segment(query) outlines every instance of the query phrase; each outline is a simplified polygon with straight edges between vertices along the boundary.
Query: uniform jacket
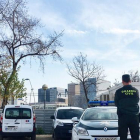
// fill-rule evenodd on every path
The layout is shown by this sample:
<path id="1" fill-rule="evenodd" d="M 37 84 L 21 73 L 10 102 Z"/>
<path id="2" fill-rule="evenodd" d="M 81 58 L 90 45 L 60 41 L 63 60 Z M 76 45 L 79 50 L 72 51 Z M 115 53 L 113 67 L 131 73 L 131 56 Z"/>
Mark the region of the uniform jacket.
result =
<path id="1" fill-rule="evenodd" d="M 124 86 L 116 91 L 115 96 L 115 104 L 117 107 L 117 111 L 118 115 L 125 114 L 129 114 L 138 115 L 139 113 L 139 104 L 138 106 L 139 100 L 139 94 L 138 90 L 130 85 L 125 85 L 127 86 Z"/>

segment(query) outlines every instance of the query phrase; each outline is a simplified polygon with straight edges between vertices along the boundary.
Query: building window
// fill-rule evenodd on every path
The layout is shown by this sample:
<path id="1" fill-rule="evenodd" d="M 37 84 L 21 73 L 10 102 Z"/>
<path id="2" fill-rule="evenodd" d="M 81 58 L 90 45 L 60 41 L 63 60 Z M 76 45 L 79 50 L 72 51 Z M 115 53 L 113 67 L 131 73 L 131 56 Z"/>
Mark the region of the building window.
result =
<path id="1" fill-rule="evenodd" d="M 109 101 L 109 95 L 107 95 L 107 101 Z"/>
<path id="2" fill-rule="evenodd" d="M 104 95 L 104 101 L 106 101 L 106 95 Z"/>

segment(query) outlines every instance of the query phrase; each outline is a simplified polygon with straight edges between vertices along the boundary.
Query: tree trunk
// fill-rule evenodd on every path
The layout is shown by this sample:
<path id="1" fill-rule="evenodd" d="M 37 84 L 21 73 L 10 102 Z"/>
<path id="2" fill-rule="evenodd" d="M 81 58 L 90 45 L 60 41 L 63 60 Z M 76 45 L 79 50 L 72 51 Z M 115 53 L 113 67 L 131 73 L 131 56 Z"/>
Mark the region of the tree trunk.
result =
<path id="1" fill-rule="evenodd" d="M 88 94 L 84 83 L 83 82 L 83 87 L 86 99 L 87 103 L 87 106 L 90 107 L 88 103 L 89 101 L 88 96 L 87 98 L 87 94 Z"/>
<path id="2" fill-rule="evenodd" d="M 13 75 L 14 77 L 16 72 L 16 67 L 15 67 L 10 76 L 6 84 L 4 96 L 3 100 L 4 100 L 3 104 L 2 105 L 3 108 L 7 103 L 8 102 L 8 98 L 10 97 L 10 94 L 12 94 L 11 97 L 12 95 L 11 100 L 11 104 L 14 105 L 14 98 L 13 93 L 9 93 L 9 91 L 10 85 L 13 79 Z"/>
<path id="3" fill-rule="evenodd" d="M 5 103 L 5 97 L 3 97 L 2 105 L 2 109 L 4 109 Z"/>
<path id="4" fill-rule="evenodd" d="M 14 60 L 13 65 L 13 71 L 11 75 L 13 75 L 10 77 L 15 76 L 17 66 L 17 62 L 16 64 L 14 59 L 13 62 Z M 11 94 L 11 105 L 14 105 L 14 97 L 13 93 L 9 93 Z M 14 53 L 14 52 L 13 51 L 13 53 Z"/>
<path id="5" fill-rule="evenodd" d="M 4 97 L 2 103 L 2 107 L 0 108 L 4 109 L 5 105 L 7 105 L 8 101 L 8 98 L 6 97 Z"/>

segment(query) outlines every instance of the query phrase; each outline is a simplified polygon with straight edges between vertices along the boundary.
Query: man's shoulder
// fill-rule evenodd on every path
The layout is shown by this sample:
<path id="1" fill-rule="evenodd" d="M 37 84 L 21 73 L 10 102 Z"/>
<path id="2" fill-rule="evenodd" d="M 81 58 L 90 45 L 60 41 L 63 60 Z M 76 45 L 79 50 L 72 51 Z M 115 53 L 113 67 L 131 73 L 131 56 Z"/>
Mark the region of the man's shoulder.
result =
<path id="1" fill-rule="evenodd" d="M 138 89 L 132 86 L 132 89 L 137 91 L 138 93 Z"/>

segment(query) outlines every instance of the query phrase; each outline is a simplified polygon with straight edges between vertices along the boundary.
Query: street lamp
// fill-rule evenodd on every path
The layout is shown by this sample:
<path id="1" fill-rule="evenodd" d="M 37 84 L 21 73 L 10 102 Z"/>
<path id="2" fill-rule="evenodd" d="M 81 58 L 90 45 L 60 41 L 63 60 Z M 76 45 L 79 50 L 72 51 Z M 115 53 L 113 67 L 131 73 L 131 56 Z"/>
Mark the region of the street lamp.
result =
<path id="1" fill-rule="evenodd" d="M 45 83 L 42 87 L 42 88 L 44 91 L 44 108 L 45 110 L 46 98 L 46 91 L 48 88 L 48 87 Z"/>
<path id="2" fill-rule="evenodd" d="M 30 84 L 31 88 L 30 99 L 30 104 L 31 102 L 31 95 L 33 92 L 34 100 L 34 104 L 35 102 L 35 98 L 33 89 L 30 79 L 29 80 L 28 78 L 24 80 L 28 80 Z"/>

